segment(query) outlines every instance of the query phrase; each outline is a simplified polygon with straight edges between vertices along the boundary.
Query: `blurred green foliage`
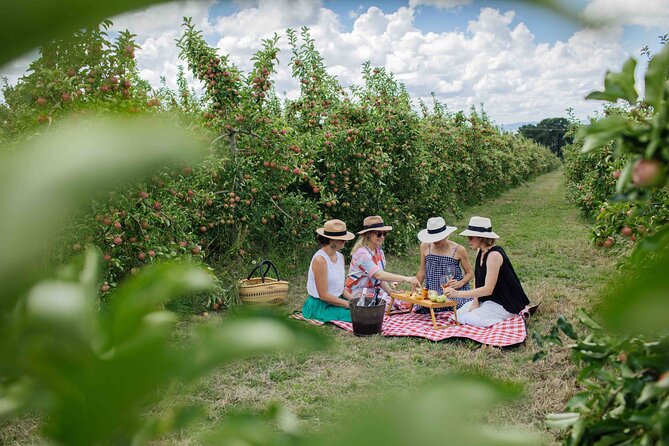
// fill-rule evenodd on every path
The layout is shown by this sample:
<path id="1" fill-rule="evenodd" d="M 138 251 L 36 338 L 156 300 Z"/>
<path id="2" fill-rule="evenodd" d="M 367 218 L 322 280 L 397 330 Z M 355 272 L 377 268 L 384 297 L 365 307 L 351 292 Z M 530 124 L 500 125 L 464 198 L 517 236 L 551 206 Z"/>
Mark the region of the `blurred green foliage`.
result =
<path id="1" fill-rule="evenodd" d="M 8 423 L 23 412 L 42 414 L 42 434 L 50 444 L 75 445 L 141 445 L 187 426 L 205 413 L 197 406 L 176 407 L 161 412 L 153 410 L 172 384 L 186 385 L 200 379 L 212 369 L 239 358 L 287 349 L 323 348 L 324 340 L 314 331 L 269 316 L 235 317 L 218 324 L 203 324 L 194 336 L 177 344 L 171 337 L 176 317 L 164 308 L 169 301 L 184 295 L 205 292 L 214 285 L 212 274 L 184 260 L 159 261 L 135 274 L 111 292 L 114 297 L 101 307 L 98 298 L 103 254 L 91 245 L 64 264 L 54 264 L 46 253 L 68 220 L 80 214 L 93 199 L 121 185 L 138 181 L 157 169 L 196 161 L 203 151 L 198 134 L 181 130 L 165 120 L 92 115 L 81 121 L 64 119 L 41 130 L 40 135 L 14 139 L 12 147 L 2 147 L 0 198 L 0 250 L 3 254 L 0 269 L 0 423 Z M 489 383 L 486 379 L 454 379 L 395 402 L 392 397 L 373 425 L 342 423 L 339 440 L 327 439 L 341 444 L 362 444 L 381 438 L 387 444 L 404 444 L 408 437 L 398 417 L 405 407 L 417 412 L 429 409 L 420 423 L 419 439 L 443 444 L 445 432 L 454 443 L 485 444 L 536 444 L 540 439 L 508 429 L 487 430 L 469 422 L 481 409 L 517 395 L 519 390 Z M 127 1 L 92 8 L 89 3 L 35 1 L 4 3 L 0 37 L 1 63 L 38 44 L 130 7 Z M 278 429 L 270 429 L 255 415 L 230 417 L 219 430 L 200 440 L 205 444 L 322 444 L 326 439 L 302 436 L 295 418 L 287 411 L 278 407 L 266 414 L 266 421 L 275 421 Z M 66 20 L 46 20 L 45 14 L 79 5 L 85 13 L 68 15 Z M 27 36 L 19 45 L 12 45 L 16 36 Z M 132 2 L 133 7 L 153 2 Z"/>
<path id="2" fill-rule="evenodd" d="M 635 61 L 632 57 L 625 63 L 621 72 L 606 73 L 604 91 L 594 92 L 587 98 L 604 100 L 614 104 L 627 101 L 625 109 L 617 106 L 609 108 L 607 116 L 581 128 L 577 134 L 582 140 L 584 155 L 573 154 L 566 159 L 573 183 L 578 181 L 578 171 L 587 172 L 587 191 L 581 183 L 579 191 L 585 197 L 591 190 L 611 194 L 613 190 L 612 171 L 617 178 L 615 202 L 602 206 L 595 229 L 599 243 L 606 247 L 614 245 L 611 229 L 635 242 L 638 234 L 640 239 L 611 282 L 602 306 L 601 325 L 582 311 L 578 317 L 583 329 L 577 331 L 564 317 L 560 317 L 548 335 L 533 334 L 540 349 L 534 359 L 541 359 L 552 345 L 563 346 L 562 335 L 568 339 L 573 361 L 582 367 L 578 379 L 585 389 L 570 399 L 565 412 L 547 416 L 548 427 L 567 430 L 564 445 L 604 445 L 623 444 L 638 445 L 667 444 L 669 440 L 669 307 L 669 189 L 669 47 L 665 45 L 662 51 L 651 58 L 645 76 L 645 97 L 639 101 L 634 78 Z M 598 174 L 606 184 L 602 187 L 593 186 Z M 593 206 L 592 197 L 584 203 Z"/>

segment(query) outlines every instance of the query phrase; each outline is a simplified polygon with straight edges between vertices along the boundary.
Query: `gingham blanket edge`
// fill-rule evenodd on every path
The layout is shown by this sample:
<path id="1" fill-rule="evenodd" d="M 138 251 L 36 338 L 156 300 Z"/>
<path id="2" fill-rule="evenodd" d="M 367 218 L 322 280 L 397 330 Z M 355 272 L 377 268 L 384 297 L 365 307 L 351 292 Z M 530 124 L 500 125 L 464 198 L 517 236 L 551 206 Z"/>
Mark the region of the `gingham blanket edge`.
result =
<path id="1" fill-rule="evenodd" d="M 488 327 L 478 327 L 467 325 L 456 325 L 452 312 L 442 312 L 434 314 L 438 325 L 445 328 L 434 330 L 430 314 L 406 313 L 385 316 L 382 331 L 382 336 L 407 336 L 420 337 L 435 341 L 440 341 L 451 338 L 467 338 L 482 344 L 498 347 L 506 347 L 523 343 L 527 336 L 525 320 L 529 314 L 528 307 L 518 315 Z M 291 318 L 308 322 L 314 325 L 324 325 L 323 322 L 308 319 L 298 312 L 290 316 Z M 349 332 L 353 332 L 352 322 L 332 321 L 330 323 Z"/>

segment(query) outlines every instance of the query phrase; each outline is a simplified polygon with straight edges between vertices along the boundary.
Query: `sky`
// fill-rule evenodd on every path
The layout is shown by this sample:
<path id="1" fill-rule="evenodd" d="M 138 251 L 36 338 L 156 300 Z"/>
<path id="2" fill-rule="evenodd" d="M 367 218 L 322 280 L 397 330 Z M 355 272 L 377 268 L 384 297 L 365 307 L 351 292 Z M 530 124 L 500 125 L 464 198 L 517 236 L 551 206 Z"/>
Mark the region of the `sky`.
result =
<path id="1" fill-rule="evenodd" d="M 197 0 L 175 2 L 143 9 L 112 18 L 115 31 L 127 29 L 136 34 L 141 49 L 135 53 L 141 76 L 157 87 L 163 75 L 169 86 L 176 87 L 177 66 L 187 64 L 179 59 L 175 41 L 182 33 L 182 17 L 190 16 L 209 42 L 243 70 L 249 71 L 252 65 L 251 57 L 261 46 L 261 39 L 280 35 L 278 72 L 274 76 L 278 93 L 292 99 L 299 94 L 299 85 L 290 75 L 290 51 L 285 30 L 308 26 L 330 73 L 336 75 L 343 86 L 361 84 L 361 65 L 368 60 L 374 66 L 383 66 L 402 82 L 415 100 L 420 98 L 431 104 L 431 92 L 452 111 L 467 110 L 472 106 L 483 109 L 499 125 L 539 121 L 545 118 L 565 116 L 569 107 L 577 118 L 584 120 L 601 110 L 601 102 L 583 100 L 590 91 L 602 89 L 606 70 L 618 71 L 630 55 L 638 59 L 637 78 L 639 91 L 643 91 L 643 72 L 648 59 L 639 52 L 647 44 L 654 53 L 661 48 L 659 36 L 669 33 L 669 0 L 562 0 L 564 6 L 591 20 L 606 20 L 605 25 L 595 28 L 562 17 L 524 1 L 498 0 L 397 0 L 375 1 L 317 0 L 239 0 L 231 1 Z M 34 53 L 1 68 L 0 73 L 14 83 L 24 73 Z M 190 76 L 192 84 L 199 89 L 199 83 Z"/>

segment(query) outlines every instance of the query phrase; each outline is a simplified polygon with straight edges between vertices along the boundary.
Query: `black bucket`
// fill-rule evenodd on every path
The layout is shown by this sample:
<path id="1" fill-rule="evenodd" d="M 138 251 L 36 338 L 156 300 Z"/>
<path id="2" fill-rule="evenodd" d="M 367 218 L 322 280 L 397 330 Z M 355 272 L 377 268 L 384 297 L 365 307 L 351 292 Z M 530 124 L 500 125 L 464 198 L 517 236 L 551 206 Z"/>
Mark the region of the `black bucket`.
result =
<path id="1" fill-rule="evenodd" d="M 353 330 L 354 334 L 358 336 L 367 336 L 381 333 L 386 305 L 385 301 L 381 299 L 377 299 L 378 303 L 377 305 L 369 306 L 360 306 L 355 304 L 358 302 L 352 301 L 350 307 Z M 370 299 L 365 299 L 367 300 L 366 304 L 370 303 Z"/>

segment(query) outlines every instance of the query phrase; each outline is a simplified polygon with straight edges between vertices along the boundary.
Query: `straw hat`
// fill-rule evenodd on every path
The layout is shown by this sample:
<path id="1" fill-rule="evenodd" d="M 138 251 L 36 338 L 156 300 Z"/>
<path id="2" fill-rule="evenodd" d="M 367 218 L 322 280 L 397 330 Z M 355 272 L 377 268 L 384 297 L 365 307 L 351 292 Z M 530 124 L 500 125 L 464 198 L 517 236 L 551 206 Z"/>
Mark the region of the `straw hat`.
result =
<path id="1" fill-rule="evenodd" d="M 360 235 L 372 231 L 388 231 L 392 230 L 392 226 L 386 226 L 383 221 L 383 219 L 379 216 L 369 216 L 364 219 L 363 224 L 363 230 L 356 233 Z"/>
<path id="2" fill-rule="evenodd" d="M 426 229 L 421 230 L 418 234 L 419 240 L 424 243 L 433 243 L 444 239 L 458 229 L 455 227 L 447 226 L 444 219 L 441 217 L 433 217 L 428 220 Z"/>
<path id="3" fill-rule="evenodd" d="M 465 236 L 473 236 L 478 237 L 496 239 L 500 237 L 496 233 L 492 232 L 492 227 L 491 220 L 487 218 L 475 216 L 470 218 L 467 229 L 460 233 L 460 235 Z"/>
<path id="4" fill-rule="evenodd" d="M 347 231 L 346 223 L 337 219 L 333 219 L 325 222 L 324 226 L 315 230 L 320 235 L 329 239 L 338 240 L 342 240 L 346 241 L 351 240 L 356 236 L 352 233 Z"/>

